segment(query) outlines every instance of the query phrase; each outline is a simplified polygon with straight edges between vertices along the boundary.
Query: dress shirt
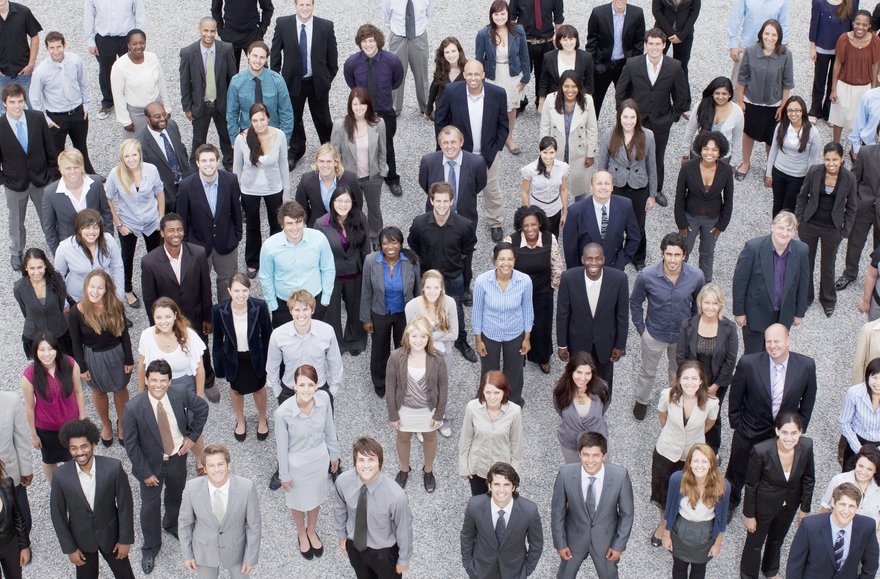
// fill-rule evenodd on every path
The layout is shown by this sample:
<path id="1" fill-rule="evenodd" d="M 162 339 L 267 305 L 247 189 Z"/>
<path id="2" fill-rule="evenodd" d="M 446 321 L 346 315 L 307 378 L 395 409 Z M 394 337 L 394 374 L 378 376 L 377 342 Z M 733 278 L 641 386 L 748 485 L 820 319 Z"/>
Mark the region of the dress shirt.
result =
<path id="1" fill-rule="evenodd" d="M 877 144 L 876 128 L 880 120 L 880 86 L 869 90 L 861 97 L 858 112 L 851 131 L 848 138 L 852 145 L 853 150 L 857 155 L 862 145 L 872 145 Z"/>
<path id="2" fill-rule="evenodd" d="M 84 472 L 80 466 L 76 461 L 73 461 L 76 466 L 76 470 L 78 475 L 78 479 L 82 489 L 83 494 L 89 505 L 90 509 L 94 509 L 94 504 L 96 485 L 96 462 L 93 456 L 91 468 L 89 473 Z"/>
<path id="3" fill-rule="evenodd" d="M 168 107 L 171 102 L 167 93 L 160 63 L 156 53 L 144 51 L 144 61 L 140 64 L 133 64 L 127 54 L 116 60 L 111 70 L 111 87 L 116 115 L 118 122 L 125 126 L 132 123 L 127 106 L 142 109 L 149 103 L 157 101 Z"/>
<path id="4" fill-rule="evenodd" d="M 604 470 L 604 463 L 596 475 L 589 475 L 583 467 L 581 469 L 581 483 L 583 496 L 585 500 L 588 495 L 588 490 L 590 483 L 589 477 L 594 477 L 593 488 L 594 497 L 595 499 L 594 510 L 597 510 L 600 503 L 601 493 L 603 488 L 605 471 Z"/>
<path id="5" fill-rule="evenodd" d="M 325 306 L 329 304 L 335 281 L 335 264 L 332 250 L 325 235 L 314 229 L 304 228 L 302 240 L 297 244 L 290 243 L 287 239 L 284 230 L 271 236 L 263 243 L 260 255 L 259 269 L 263 295 L 271 311 L 277 310 L 279 297 L 285 308 L 287 298 L 294 290 L 305 289 L 316 297 L 320 296 L 320 301 Z"/>
<path id="6" fill-rule="evenodd" d="M 672 344 L 677 343 L 683 321 L 696 314 L 696 296 L 704 284 L 704 276 L 702 271 L 688 263 L 682 263 L 680 274 L 674 286 L 663 271 L 663 262 L 649 265 L 637 275 L 630 298 L 630 307 L 633 324 L 640 334 L 647 330 L 651 337 L 661 342 Z M 643 311 L 643 302 L 648 298 L 647 317 Z"/>
<path id="7" fill-rule="evenodd" d="M 16 119 L 12 117 L 10 113 L 7 108 L 7 112 L 5 114 L 7 121 L 13 132 L 17 137 L 17 127 L 18 123 L 22 123 L 25 134 L 28 134 L 28 128 L 27 115 L 23 114 L 18 118 Z"/>
<path id="8" fill-rule="evenodd" d="M 418 255 L 421 272 L 436 268 L 448 280 L 461 275 L 463 271 L 463 257 L 474 250 L 476 238 L 473 226 L 469 220 L 456 213 L 451 213 L 444 225 L 438 225 L 432 210 L 415 218 L 407 239 L 408 244 Z"/>
<path id="9" fill-rule="evenodd" d="M 601 235 L 602 225 L 602 208 L 603 206 L 607 208 L 607 215 L 610 224 L 610 218 L 611 214 L 610 209 L 610 203 L 611 199 L 609 198 L 604 205 L 600 203 L 596 200 L 595 196 L 591 195 L 590 197 L 594 206 L 597 224 L 598 229 Z"/>
<path id="10" fill-rule="evenodd" d="M 243 70 L 235 75 L 230 81 L 227 93 L 227 109 L 226 116 L 229 135 L 234 137 L 244 130 L 250 127 L 250 119 L 249 110 L 255 102 L 255 85 L 254 78 L 259 78 L 261 82 L 262 100 L 270 114 L 269 125 L 282 130 L 286 135 L 285 144 L 289 142 L 292 135 L 294 119 L 292 107 L 286 82 L 280 74 L 265 67 L 256 77 L 249 69 Z"/>
<path id="11" fill-rule="evenodd" d="M 218 179 L 215 174 L 215 179 L 211 182 L 206 182 L 204 179 L 200 179 L 211 211 L 212 217 L 216 217 L 218 193 Z"/>
<path id="12" fill-rule="evenodd" d="M 148 22 L 145 7 L 144 0 L 84 0 L 83 29 L 86 42 L 88 47 L 96 47 L 95 35 L 99 34 L 103 37 L 111 36 L 125 37 L 129 31 L 136 28 L 146 32 Z"/>
<path id="13" fill-rule="evenodd" d="M 748 46 L 756 41 L 760 27 L 767 19 L 775 19 L 780 23 L 783 33 L 782 37 L 783 43 L 789 43 L 789 13 L 788 0 L 736 0 L 727 25 L 728 43 L 728 48 L 736 48 L 742 46 Z"/>
<path id="14" fill-rule="evenodd" d="M 839 420 L 841 433 L 845 436 L 853 452 L 858 452 L 862 445 L 857 436 L 869 441 L 880 441 L 880 409 L 874 411 L 864 382 L 851 386 L 847 391 Z"/>
<path id="15" fill-rule="evenodd" d="M 329 214 L 330 208 L 330 200 L 337 186 L 337 178 L 338 177 L 334 176 L 332 184 L 329 188 L 326 186 L 323 179 L 319 178 L 318 180 L 321 193 L 322 201 L 324 207 Z"/>
<path id="16" fill-rule="evenodd" d="M 132 183 L 132 191 L 126 191 L 119 176 L 118 167 L 111 169 L 105 184 L 105 194 L 108 200 L 113 202 L 118 218 L 135 236 L 150 235 L 159 228 L 160 217 L 158 211 L 158 197 L 163 194 L 164 186 L 156 166 L 149 163 L 143 163 L 141 167 L 141 186 L 137 187 Z"/>
<path id="17" fill-rule="evenodd" d="M 182 258 L 183 252 L 181 250 L 176 258 L 172 256 L 169 252 L 167 247 L 163 243 L 163 248 L 178 282 L 180 284 L 181 276 Z"/>
<path id="18" fill-rule="evenodd" d="M 506 462 L 517 468 L 521 457 L 522 441 L 522 415 L 520 407 L 512 402 L 502 403 L 498 417 L 493 421 L 489 416 L 485 404 L 476 399 L 472 399 L 467 403 L 459 445 L 459 476 L 477 475 L 485 479 L 492 465 L 498 461 Z"/>
<path id="19" fill-rule="evenodd" d="M 165 141 L 162 136 L 163 134 L 170 144 L 171 138 L 167 131 L 168 130 L 156 131 L 148 124 L 146 128 L 156 143 L 164 158 L 168 161 L 167 151 L 166 150 Z"/>
<path id="20" fill-rule="evenodd" d="M 528 38 L 541 38 L 552 39 L 558 26 L 564 23 L 563 0 L 511 0 L 510 5 L 510 19 L 523 26 Z M 535 25 L 535 2 L 540 2 L 541 26 L 539 31 Z"/>
<path id="21" fill-rule="evenodd" d="M 87 194 L 94 181 L 87 175 L 83 175 L 83 184 L 81 190 L 80 198 L 78 199 L 73 195 L 67 187 L 63 178 L 59 180 L 56 190 L 56 194 L 64 194 L 70 201 L 76 213 L 78 213 L 87 207 Z"/>
<path id="22" fill-rule="evenodd" d="M 373 58 L 374 71 L 376 80 L 377 93 L 373 99 L 374 109 L 377 114 L 393 112 L 392 91 L 401 86 L 404 78 L 404 69 L 401 60 L 394 54 L 381 48 Z M 369 65 L 369 59 L 363 51 L 359 51 L 348 58 L 344 64 L 343 71 L 346 82 L 351 89 L 357 86 L 368 88 Z"/>
<path id="23" fill-rule="evenodd" d="M 779 372 L 779 379 L 783 389 L 783 397 L 784 395 L 784 388 L 786 377 L 789 358 L 787 357 L 782 362 L 778 363 L 771 358 L 769 358 L 769 373 L 770 387 L 771 409 L 775 417 L 779 410 L 773 402 L 775 395 L 773 386 L 775 381 L 777 371 L 777 367 L 780 367 Z M 781 405 L 781 397 L 780 399 L 780 407 Z"/>
<path id="24" fill-rule="evenodd" d="M 646 54 L 645 58 L 648 77 L 651 85 L 655 84 L 661 70 L 663 62 L 662 56 L 659 61 L 656 65 L 656 69 Z"/>
<path id="25" fill-rule="evenodd" d="M 802 124 L 801 131 L 796 131 L 790 125 L 783 140 L 783 147 L 778 145 L 777 131 L 774 130 L 772 143 L 766 166 L 765 176 L 771 177 L 773 167 L 790 177 L 804 177 L 811 165 L 821 162 L 821 158 L 823 147 L 823 142 L 816 126 L 811 126 L 809 140 L 803 152 L 799 151 L 800 137 L 805 126 Z"/>
<path id="26" fill-rule="evenodd" d="M 277 398 L 281 391 L 282 382 L 291 389 L 295 383 L 294 376 L 295 371 L 301 364 L 310 364 L 316 369 L 319 387 L 327 383 L 331 394 L 335 394 L 342 384 L 343 372 L 342 359 L 334 330 L 329 324 L 313 319 L 308 332 L 304 336 L 298 333 L 293 322 L 288 322 L 280 326 L 272 332 L 268 348 L 266 368 L 267 372 L 267 383 Z M 282 361 L 285 365 L 284 375 L 279 383 L 279 369 Z"/>
<path id="27" fill-rule="evenodd" d="M 593 280 L 588 277 L 586 273 L 586 268 L 584 268 L 584 275 L 586 292 L 591 312 L 595 316 L 597 312 L 598 299 L 601 294 L 601 286 L 604 275 L 600 272 L 600 276 L 598 280 Z"/>
<path id="28" fill-rule="evenodd" d="M 44 59 L 36 68 L 33 73 L 29 90 L 30 105 L 33 110 L 41 110 L 47 112 L 69 112 L 81 105 L 88 112 L 91 101 L 88 79 L 82 61 L 78 55 L 72 52 L 66 52 L 61 62 L 55 62 L 50 58 Z M 46 116 L 47 123 L 53 122 Z"/>
<path id="29" fill-rule="evenodd" d="M 527 274 L 514 270 L 506 291 L 502 290 L 496 278 L 496 269 L 494 268 L 478 276 L 474 284 L 473 295 L 472 328 L 475 335 L 481 334 L 492 340 L 502 342 L 516 339 L 520 334 L 531 332 L 534 321 L 534 315 L 532 299 L 532 282 Z"/>
<path id="30" fill-rule="evenodd" d="M 312 75 L 311 61 L 313 32 L 313 17 L 311 17 L 306 21 L 301 21 L 297 15 L 295 19 L 296 25 L 297 48 L 300 46 L 302 30 L 303 25 L 305 24 L 307 49 L 307 70 L 302 71 L 302 78 L 310 78 Z M 303 58 L 301 54 L 299 58 Z"/>
<path id="31" fill-rule="evenodd" d="M 765 54 L 759 44 L 755 43 L 748 46 L 742 56 L 738 77 L 734 84 L 745 85 L 744 98 L 745 102 L 763 106 L 778 106 L 782 102 L 783 90 L 794 88 L 793 61 L 792 52 L 788 49 L 783 55 L 774 52 L 769 55 Z"/>
<path id="32" fill-rule="evenodd" d="M 841 566 L 843 566 L 847 559 L 850 547 L 852 536 L 852 521 L 850 521 L 848 525 L 844 527 L 839 527 L 835 522 L 835 521 L 832 515 L 829 519 L 831 531 L 832 549 L 832 561 L 834 556 L 833 550 L 833 546 L 839 531 L 844 531 L 844 540 L 843 553 L 841 561 Z"/>
<path id="33" fill-rule="evenodd" d="M 157 400 L 151 393 L 147 392 L 148 399 L 151 405 L 153 413 L 158 425 L 158 403 L 161 401 L 169 423 L 174 449 L 173 453 L 177 453 L 183 443 L 184 437 L 179 428 L 173 408 L 167 394 L 163 394 L 162 398 Z M 171 455 L 163 455 L 164 459 Z"/>
<path id="34" fill-rule="evenodd" d="M 612 8 L 613 26 L 613 45 L 611 57 L 611 61 L 617 61 L 625 59 L 625 54 L 622 43 L 623 26 L 624 26 L 626 11 L 626 6 L 621 14 Z"/>
<path id="35" fill-rule="evenodd" d="M 510 523 L 511 516 L 513 509 L 513 498 L 503 508 L 498 505 L 495 500 L 490 498 L 490 506 L 493 530 L 496 527 L 501 511 L 504 510 L 505 529 Z"/>
<path id="36" fill-rule="evenodd" d="M 0 18 L 0 74 L 12 77 L 17 76 L 30 60 L 30 39 L 38 36 L 42 28 L 28 7 L 22 4 L 14 2 L 8 2 L 9 10 L 5 19 Z"/>
<path id="37" fill-rule="evenodd" d="M 216 494 L 220 493 L 220 499 L 222 503 L 224 512 L 227 511 L 228 506 L 230 483 L 229 479 L 227 478 L 226 482 L 219 487 L 214 486 L 213 482 L 209 481 L 208 487 L 209 491 L 209 501 L 213 508 L 214 499 Z"/>
<path id="38" fill-rule="evenodd" d="M 784 281 L 788 258 L 791 253 L 791 247 L 789 243 L 781 255 L 774 249 L 772 253 L 774 273 L 774 290 L 773 309 L 777 312 L 781 309 L 781 305 Z"/>
<path id="39" fill-rule="evenodd" d="M 406 28 L 405 28 L 407 0 L 382 0 L 382 11 L 385 24 L 395 36 L 406 36 Z M 424 34 L 428 25 L 429 21 L 433 14 L 433 0 L 413 0 L 415 23 L 415 31 L 416 37 Z"/>
<path id="40" fill-rule="evenodd" d="M 485 90 L 483 87 L 478 95 L 473 95 L 469 90 L 467 91 L 468 109 L 471 133 L 473 144 L 472 153 L 477 155 L 481 154 L 481 143 L 485 96 Z"/>

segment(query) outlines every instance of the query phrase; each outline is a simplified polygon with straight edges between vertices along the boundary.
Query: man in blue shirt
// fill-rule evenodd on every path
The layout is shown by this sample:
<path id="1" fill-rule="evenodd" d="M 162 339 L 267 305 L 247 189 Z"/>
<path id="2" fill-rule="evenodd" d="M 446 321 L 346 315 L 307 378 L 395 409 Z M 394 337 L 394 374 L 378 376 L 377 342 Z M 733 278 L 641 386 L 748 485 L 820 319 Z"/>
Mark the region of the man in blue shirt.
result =
<path id="1" fill-rule="evenodd" d="M 760 26 L 768 19 L 775 19 L 781 24 L 783 34 L 780 43 L 787 44 L 789 36 L 789 13 L 788 0 L 736 0 L 727 25 L 729 55 L 735 64 L 730 78 L 737 79 L 740 64 L 745 47 L 757 43 Z"/>
<path id="2" fill-rule="evenodd" d="M 250 127 L 250 107 L 256 103 L 261 103 L 268 109 L 270 126 L 281 129 L 289 143 L 293 133 L 294 115 L 286 83 L 280 74 L 265 68 L 269 58 L 269 46 L 262 41 L 255 41 L 248 46 L 247 59 L 247 68 L 234 76 L 230 82 L 227 97 L 226 121 L 230 139 L 234 141 L 238 134 Z"/>
<path id="3" fill-rule="evenodd" d="M 869 89 L 861 98 L 858 113 L 848 138 L 852 146 L 851 157 L 854 162 L 857 158 L 862 145 L 873 145 L 878 144 L 877 131 L 880 126 L 880 87 Z"/>

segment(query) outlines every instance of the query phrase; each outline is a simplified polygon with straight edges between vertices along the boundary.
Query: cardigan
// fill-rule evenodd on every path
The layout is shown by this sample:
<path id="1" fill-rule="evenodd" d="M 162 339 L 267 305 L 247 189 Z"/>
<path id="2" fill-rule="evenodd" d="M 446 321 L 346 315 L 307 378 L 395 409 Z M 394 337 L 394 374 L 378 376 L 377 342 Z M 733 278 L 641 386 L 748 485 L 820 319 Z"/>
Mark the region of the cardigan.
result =
<path id="1" fill-rule="evenodd" d="M 683 471 L 677 471 L 670 476 L 664 519 L 666 523 L 666 530 L 673 531 L 679 513 L 680 503 L 682 497 L 681 490 L 681 480 L 683 476 Z M 714 507 L 715 515 L 711 537 L 714 541 L 720 533 L 725 533 L 727 524 L 728 507 L 730 499 L 730 483 L 725 479 L 725 490 L 724 494 L 716 503 Z"/>
<path id="2" fill-rule="evenodd" d="M 385 381 L 386 393 L 385 398 L 388 410 L 388 418 L 390 422 L 400 421 L 399 411 L 403 404 L 407 392 L 408 376 L 408 349 L 403 346 L 392 351 L 389 356 L 386 368 L 386 377 Z M 433 420 L 438 422 L 442 420 L 446 410 L 448 394 L 448 377 L 445 360 L 441 354 L 432 355 L 426 352 L 426 359 L 425 378 L 428 407 L 434 411 Z"/>

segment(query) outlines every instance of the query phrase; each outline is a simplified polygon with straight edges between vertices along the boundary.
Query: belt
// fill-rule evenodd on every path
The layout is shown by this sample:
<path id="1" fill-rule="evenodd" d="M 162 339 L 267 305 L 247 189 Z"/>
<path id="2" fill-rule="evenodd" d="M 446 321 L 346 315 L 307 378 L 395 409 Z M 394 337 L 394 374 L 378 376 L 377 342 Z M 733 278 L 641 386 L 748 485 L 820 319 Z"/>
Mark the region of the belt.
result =
<path id="1" fill-rule="evenodd" d="M 553 37 L 549 37 L 551 38 L 527 38 L 527 43 L 530 44 L 544 44 L 549 42 L 553 42 Z"/>
<path id="2" fill-rule="evenodd" d="M 46 111 L 47 116 L 48 115 L 67 116 L 71 116 L 77 113 L 82 111 L 83 107 L 84 106 L 80 105 L 75 108 L 69 111 L 61 112 L 56 112 Z"/>

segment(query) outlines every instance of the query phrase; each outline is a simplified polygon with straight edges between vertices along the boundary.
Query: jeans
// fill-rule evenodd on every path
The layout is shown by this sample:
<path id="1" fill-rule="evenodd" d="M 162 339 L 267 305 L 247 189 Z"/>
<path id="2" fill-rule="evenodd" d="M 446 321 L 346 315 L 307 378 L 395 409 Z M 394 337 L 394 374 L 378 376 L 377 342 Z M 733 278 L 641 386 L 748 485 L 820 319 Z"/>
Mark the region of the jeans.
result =
<path id="1" fill-rule="evenodd" d="M 689 225 L 689 230 L 687 238 L 688 250 L 688 257 L 691 257 L 696 240 L 698 234 L 700 238 L 699 261 L 699 267 L 703 272 L 706 283 L 711 282 L 713 275 L 714 255 L 716 243 L 716 237 L 711 233 L 717 222 L 717 218 L 713 218 L 704 216 L 696 216 L 689 214 L 685 214 Z"/>

